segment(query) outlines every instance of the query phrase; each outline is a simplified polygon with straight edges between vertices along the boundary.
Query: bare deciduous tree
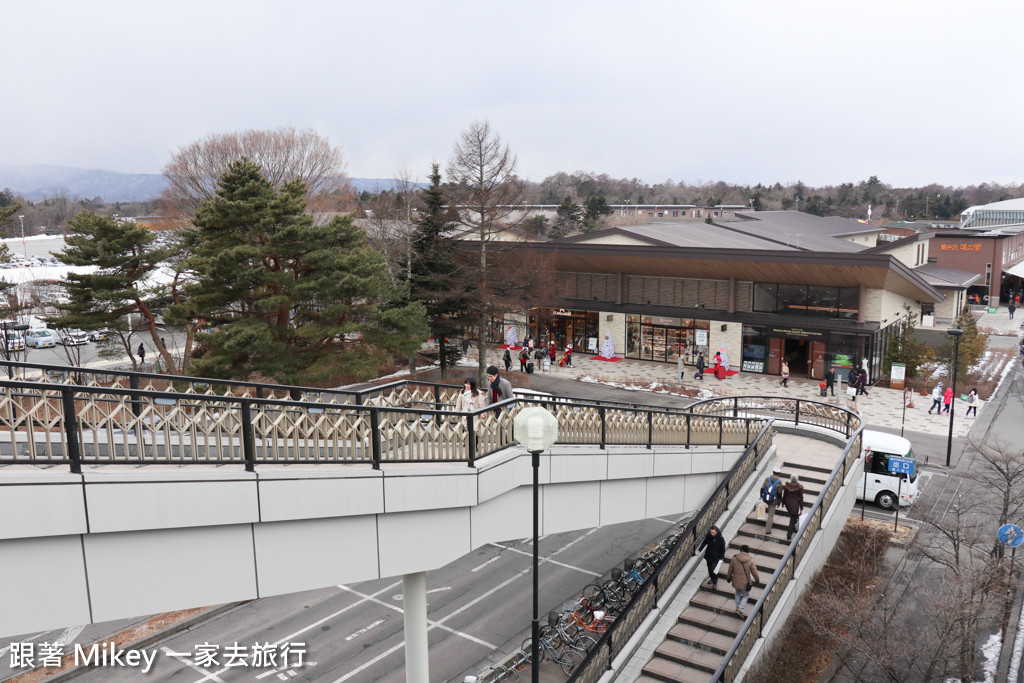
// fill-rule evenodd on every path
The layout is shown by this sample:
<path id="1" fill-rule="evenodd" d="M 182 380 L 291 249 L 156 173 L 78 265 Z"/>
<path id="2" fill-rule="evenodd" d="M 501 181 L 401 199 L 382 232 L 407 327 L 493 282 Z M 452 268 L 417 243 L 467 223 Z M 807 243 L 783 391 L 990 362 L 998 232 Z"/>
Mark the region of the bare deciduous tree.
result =
<path id="1" fill-rule="evenodd" d="M 272 130 L 249 130 L 238 132 L 214 134 L 178 149 L 162 171 L 169 184 L 162 197 L 172 212 L 189 216 L 197 210 L 201 202 L 214 196 L 218 180 L 231 162 L 244 157 L 256 163 L 274 188 L 280 188 L 283 183 L 300 177 L 307 187 L 308 210 L 314 213 L 325 209 L 331 195 L 347 187 L 344 155 L 341 149 L 311 129 L 298 130 L 292 126 Z"/>
<path id="2" fill-rule="evenodd" d="M 486 121 L 475 121 L 463 132 L 454 147 L 448 165 L 449 195 L 458 208 L 461 221 L 475 237 L 475 247 L 479 251 L 470 267 L 468 280 L 475 288 L 471 301 L 479 338 L 478 353 L 481 376 L 487 366 L 484 339 L 489 311 L 496 309 L 510 311 L 519 308 L 511 301 L 527 287 L 538 294 L 552 291 L 551 287 L 541 287 L 539 270 L 534 273 L 529 260 L 514 257 L 509 249 L 523 240 L 517 234 L 517 229 L 530 215 L 521 208 L 526 185 L 516 174 L 517 158 Z M 509 254 L 496 258 L 496 254 L 507 250 Z M 533 259 L 533 266 L 538 266 L 539 260 Z M 540 301 L 534 299 L 534 305 L 540 305 Z"/>

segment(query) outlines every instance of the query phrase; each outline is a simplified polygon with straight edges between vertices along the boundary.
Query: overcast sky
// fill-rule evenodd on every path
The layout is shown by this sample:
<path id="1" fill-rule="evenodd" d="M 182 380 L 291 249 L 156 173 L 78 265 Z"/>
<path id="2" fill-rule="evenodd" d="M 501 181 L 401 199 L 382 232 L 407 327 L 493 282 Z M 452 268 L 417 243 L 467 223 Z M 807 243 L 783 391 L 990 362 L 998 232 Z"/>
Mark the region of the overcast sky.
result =
<path id="1" fill-rule="evenodd" d="M 820 186 L 877 177 L 896 186 L 1024 182 L 1024 86 L 1024 1 L 868 0 L 837 2 L 682 0 L 658 2 L 587 1 L 441 2 L 243 1 L 41 0 L 3 3 L 3 105 L 0 109 L 0 165 L 48 164 L 157 174 L 177 148 L 214 132 L 285 126 L 311 127 L 343 149 L 351 177 L 391 177 L 404 167 L 423 180 L 433 159 L 445 164 L 460 131 L 475 119 L 487 119 L 518 155 L 520 174 L 534 182 L 559 171 L 588 171 L 655 182 L 723 180 L 743 184 L 797 181 Z"/>

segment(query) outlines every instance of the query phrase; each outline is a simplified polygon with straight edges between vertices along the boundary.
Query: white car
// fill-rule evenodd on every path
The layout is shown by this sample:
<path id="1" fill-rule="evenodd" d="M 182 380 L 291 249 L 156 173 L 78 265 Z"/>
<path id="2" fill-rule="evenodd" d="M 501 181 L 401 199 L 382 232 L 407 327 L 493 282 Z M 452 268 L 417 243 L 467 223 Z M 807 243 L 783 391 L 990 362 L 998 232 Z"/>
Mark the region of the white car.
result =
<path id="1" fill-rule="evenodd" d="M 19 351 L 24 349 L 26 344 L 25 340 L 19 332 L 15 331 L 5 331 L 5 347 L 7 351 Z"/>
<path id="2" fill-rule="evenodd" d="M 57 339 L 49 329 L 31 329 L 26 332 L 26 342 L 28 346 L 38 348 L 49 348 L 56 347 Z"/>
<path id="3" fill-rule="evenodd" d="M 88 335 L 82 330 L 75 328 L 58 330 L 59 342 L 66 346 L 73 345 L 83 345 L 89 342 Z"/>
<path id="4" fill-rule="evenodd" d="M 99 341 L 107 339 L 109 335 L 109 329 L 104 327 L 95 330 L 91 330 L 88 334 L 89 341 Z"/>

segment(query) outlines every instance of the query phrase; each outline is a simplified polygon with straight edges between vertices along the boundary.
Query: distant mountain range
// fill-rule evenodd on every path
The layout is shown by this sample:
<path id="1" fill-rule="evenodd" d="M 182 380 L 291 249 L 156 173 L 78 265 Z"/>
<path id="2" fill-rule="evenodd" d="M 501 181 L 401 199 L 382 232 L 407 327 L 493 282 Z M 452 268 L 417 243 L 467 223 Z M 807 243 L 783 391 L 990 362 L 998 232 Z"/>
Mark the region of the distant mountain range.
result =
<path id="1" fill-rule="evenodd" d="M 83 169 L 48 165 L 10 166 L 0 165 L 0 189 L 9 189 L 15 194 L 36 202 L 59 194 L 64 187 L 68 198 L 94 199 L 98 197 L 107 202 L 125 202 L 150 200 L 159 197 L 166 186 L 166 181 L 161 174 L 133 174 L 97 169 Z M 392 179 L 376 179 L 350 178 L 349 182 L 358 194 L 364 190 L 373 193 L 393 188 L 397 182 Z"/>

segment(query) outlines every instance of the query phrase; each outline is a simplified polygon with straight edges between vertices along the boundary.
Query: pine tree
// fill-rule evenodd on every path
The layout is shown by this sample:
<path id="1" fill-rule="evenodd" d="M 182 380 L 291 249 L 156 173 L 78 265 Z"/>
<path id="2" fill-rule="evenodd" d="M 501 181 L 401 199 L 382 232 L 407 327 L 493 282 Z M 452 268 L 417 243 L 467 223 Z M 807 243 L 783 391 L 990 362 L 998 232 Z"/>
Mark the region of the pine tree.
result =
<path id="1" fill-rule="evenodd" d="M 914 331 L 916 327 L 917 317 L 907 305 L 904 319 L 895 325 L 893 335 L 886 350 L 883 362 L 883 371 L 887 377 L 893 363 L 904 363 L 906 367 L 906 375 L 909 380 L 917 377 L 920 367 L 934 358 L 934 352 L 928 345 L 918 341 L 914 336 Z"/>
<path id="2" fill-rule="evenodd" d="M 447 368 L 454 366 L 459 357 L 454 339 L 464 324 L 460 314 L 466 309 L 463 293 L 466 283 L 454 258 L 455 250 L 454 240 L 446 236 L 456 223 L 449 214 L 448 202 L 441 189 L 441 177 L 438 163 L 433 163 L 430 177 L 431 185 L 419 193 L 424 206 L 412 240 L 413 249 L 411 269 L 410 298 L 424 304 L 431 334 L 438 342 L 441 375 L 445 378 Z"/>
<path id="3" fill-rule="evenodd" d="M 958 383 L 966 382 L 970 375 L 970 369 L 980 361 L 986 352 L 988 343 L 988 335 L 979 331 L 974 317 L 965 306 L 954 325 L 963 331 L 959 344 L 959 355 L 956 363 Z M 953 357 L 956 346 L 955 341 L 949 340 L 944 345 L 941 352 L 943 357 L 950 358 L 949 373 L 953 373 Z"/>
<path id="4" fill-rule="evenodd" d="M 56 256 L 63 263 L 74 266 L 94 266 L 96 271 L 68 273 L 66 288 L 70 303 L 59 306 L 63 313 L 47 320 L 57 328 L 79 328 L 92 331 L 106 326 L 111 333 L 108 339 L 120 341 L 120 348 L 108 355 L 129 355 L 134 363 L 131 316 L 142 320 L 141 328 L 148 333 L 157 352 L 171 373 L 180 370 L 174 357 L 163 344 L 162 333 L 158 328 L 153 303 L 167 297 L 167 288 L 153 284 L 153 277 L 161 266 L 174 252 L 174 248 L 158 248 L 154 246 L 155 234 L 146 228 L 85 210 L 68 222 L 73 232 L 65 238 L 65 249 Z"/>
<path id="5" fill-rule="evenodd" d="M 204 319 L 214 331 L 204 337 L 205 353 L 194 361 L 195 372 L 215 377 L 265 376 L 284 383 L 313 384 L 339 373 L 365 377 L 372 376 L 388 351 L 401 351 L 422 341 L 422 307 L 414 305 L 394 306 L 381 313 L 380 304 L 397 299 L 388 284 L 382 255 L 365 243 L 364 236 L 348 216 L 336 218 L 326 225 L 317 225 L 305 209 L 305 186 L 299 179 L 285 183 L 276 191 L 254 163 L 244 159 L 232 163 L 220 179 L 216 197 L 203 203 L 195 215 L 194 255 L 185 262 L 198 276 L 189 293 L 187 317 Z"/>

